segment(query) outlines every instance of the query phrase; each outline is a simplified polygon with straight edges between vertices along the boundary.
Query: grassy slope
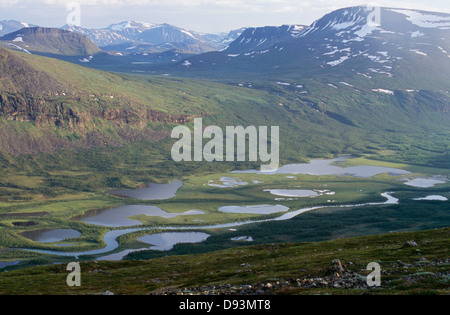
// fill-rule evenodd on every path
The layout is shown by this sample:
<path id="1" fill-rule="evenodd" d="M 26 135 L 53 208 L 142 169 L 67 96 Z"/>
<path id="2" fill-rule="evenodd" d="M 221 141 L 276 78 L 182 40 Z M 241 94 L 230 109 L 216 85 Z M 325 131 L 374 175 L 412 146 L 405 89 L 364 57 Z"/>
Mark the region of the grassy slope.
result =
<path id="1" fill-rule="evenodd" d="M 94 70 L 53 59 L 18 53 L 13 53 L 40 73 L 45 73 L 61 85 L 57 89 L 66 92 L 66 98 L 60 95 L 55 101 L 66 105 L 81 115 L 93 109 L 102 111 L 120 108 L 137 113 L 144 109 L 150 109 L 173 115 L 209 115 L 204 124 L 233 125 L 281 125 L 281 158 L 285 161 L 300 161 L 306 157 L 320 157 L 342 153 L 375 153 L 388 149 L 395 153 L 387 159 L 433 165 L 438 162 L 445 164 L 445 150 L 448 146 L 447 115 L 437 111 L 425 100 L 413 106 L 399 104 L 398 97 L 384 95 L 368 90 L 363 83 L 355 84 L 355 89 L 342 86 L 337 90 L 327 85 L 325 79 L 292 81 L 292 87 L 283 87 L 276 84 L 270 79 L 253 83 L 253 89 L 237 87 L 237 82 L 230 84 L 220 84 L 202 80 L 128 76 L 120 75 Z M 94 119 L 80 126 L 36 128 L 33 122 L 10 122 L 2 119 L 0 123 L 7 132 L 4 138 L 14 142 L 32 135 L 29 146 L 33 148 L 40 142 L 45 151 L 54 151 L 52 144 L 62 142 L 66 147 L 86 145 L 88 134 L 92 134 L 105 141 L 94 145 L 101 146 L 107 143 L 116 147 L 130 144 L 122 140 L 124 132 L 131 139 L 143 139 L 142 129 L 161 132 L 167 136 L 172 126 L 151 124 L 144 126 L 120 126 L 104 119 Z M 295 83 L 302 83 L 308 94 L 300 94 L 293 87 Z M 435 102 L 436 106 L 447 103 L 444 98 Z M 71 100 L 73 96 L 80 98 L 78 102 Z M 433 135 L 433 141 L 429 141 L 429 135 Z M 132 137 L 136 132 L 142 136 Z M 17 139 L 10 138 L 17 133 Z M 98 100 L 93 101 L 91 94 Z M 170 152 L 164 147 L 165 153 Z"/>
<path id="2" fill-rule="evenodd" d="M 369 293 L 374 294 L 449 294 L 449 265 L 448 258 L 450 229 L 446 228 L 421 232 L 393 233 L 382 235 L 333 240 L 319 243 L 293 243 L 251 246 L 204 254 L 160 258 L 147 261 L 101 262 L 81 262 L 82 287 L 69 288 L 66 284 L 67 273 L 65 264 L 32 268 L 1 273 L 0 282 L 0 294 L 100 294 L 108 290 L 116 294 L 145 294 L 165 292 L 168 288 L 177 289 L 222 284 L 237 285 L 289 281 L 283 285 L 269 291 L 278 294 L 316 294 L 320 293 L 351 294 Z M 308 279 L 328 276 L 330 263 L 336 258 L 341 260 L 347 270 L 365 278 L 369 273 L 365 267 L 371 262 L 378 262 L 382 269 L 381 288 L 367 290 L 352 288 L 301 288 L 296 285 L 296 279 Z M 413 240 L 417 243 L 419 247 L 404 247 L 405 242 Z"/>
<path id="3" fill-rule="evenodd" d="M 89 69 L 52 59 L 31 55 L 14 53 L 40 73 L 50 68 L 52 80 L 60 83 L 58 90 L 81 97 L 83 101 L 74 103 L 61 95 L 58 101 L 66 104 L 81 114 L 93 109 L 127 108 L 133 110 L 148 108 L 171 114 L 201 115 L 206 113 L 205 125 L 216 124 L 221 126 L 232 125 L 281 125 L 281 159 L 285 162 L 302 160 L 306 155 L 323 157 L 331 153 L 355 153 L 363 150 L 373 152 L 374 142 L 380 142 L 380 137 L 369 144 L 365 141 L 374 137 L 356 128 L 347 128 L 334 120 L 323 116 L 305 105 L 293 111 L 279 106 L 280 102 L 287 104 L 292 101 L 271 91 L 243 89 L 239 87 L 195 80 L 158 78 L 141 78 L 117 75 Z M 0 161 L 5 176 L 17 174 L 25 176 L 37 176 L 42 185 L 30 187 L 15 180 L 14 191 L 4 190 L 3 194 L 13 198 L 30 194 L 40 194 L 57 193 L 53 187 L 81 190 L 101 190 L 105 187 L 131 187 L 158 177 L 174 177 L 191 173 L 199 169 L 213 169 L 217 167 L 223 170 L 234 168 L 230 165 L 209 166 L 192 164 L 180 166 L 170 161 L 171 140 L 161 142 L 149 141 L 130 143 L 122 140 L 119 135 L 120 126 L 108 121 L 97 119 L 83 125 L 71 128 L 55 127 L 38 127 L 32 122 L 19 122 L 0 119 L 5 141 L 1 144 L 12 150 L 17 147 L 13 144 L 22 143 L 21 150 L 27 143 L 31 151 L 36 146 L 52 152 L 59 140 L 68 146 L 79 147 L 89 134 L 93 133 L 90 138 L 100 138 L 113 145 L 109 147 L 99 142 L 96 148 L 89 151 L 81 149 L 56 152 L 50 154 L 30 155 L 19 158 L 5 157 Z M 158 132 L 167 137 L 173 125 L 167 124 L 151 123 L 142 128 L 154 132 Z M 97 178 L 80 175 L 79 171 L 98 174 Z M 57 172 L 67 170 L 76 172 L 69 176 Z M 88 95 L 94 95 L 100 100 L 94 103 Z M 130 127 L 130 134 L 142 127 Z M 117 96 L 113 101 L 109 95 Z"/>

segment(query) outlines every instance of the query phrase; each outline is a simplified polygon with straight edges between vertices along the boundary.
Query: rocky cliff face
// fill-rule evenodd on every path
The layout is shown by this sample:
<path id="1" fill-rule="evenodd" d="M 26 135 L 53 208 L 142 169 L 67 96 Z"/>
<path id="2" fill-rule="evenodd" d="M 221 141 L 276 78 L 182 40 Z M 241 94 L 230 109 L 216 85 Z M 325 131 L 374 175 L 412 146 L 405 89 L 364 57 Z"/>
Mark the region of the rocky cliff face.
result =
<path id="1" fill-rule="evenodd" d="M 161 122 L 182 124 L 193 118 L 185 115 L 172 115 L 141 106 L 137 108 L 122 106 L 114 108 L 101 108 L 102 101 L 98 98 L 91 100 L 82 97 L 64 94 L 63 97 L 26 95 L 0 92 L 0 116 L 10 120 L 25 122 L 33 122 L 39 127 L 47 127 L 51 126 L 66 127 L 77 129 L 81 129 L 93 123 L 97 119 L 113 122 L 119 125 L 143 126 L 148 123 L 155 122 Z M 89 110 L 80 110 L 71 106 L 71 104 L 76 105 L 85 104 L 89 106 Z"/>
<path id="2" fill-rule="evenodd" d="M 77 147 L 108 146 L 118 146 L 131 142 L 141 140 L 159 140 L 170 135 L 168 132 L 154 131 L 151 126 L 152 123 L 169 123 L 182 124 L 193 118 L 187 115 L 175 115 L 152 109 L 152 104 L 144 104 L 120 95 L 102 94 L 93 94 L 82 89 L 75 89 L 72 82 L 68 83 L 57 79 L 49 72 L 39 71 L 25 59 L 10 51 L 0 48 L 0 154 L 4 153 L 15 156 L 43 152 L 49 152 L 64 148 Z"/>
<path id="3" fill-rule="evenodd" d="M 182 124 L 194 118 L 184 115 L 172 115 L 143 107 L 134 108 L 126 106 L 113 108 L 102 108 L 100 99 L 88 100 L 84 98 L 67 95 L 62 98 L 58 98 L 46 96 L 26 96 L 18 94 L 0 93 L 0 152 L 16 156 L 44 152 L 49 152 L 64 148 L 79 147 L 119 146 L 128 143 L 141 140 L 152 140 L 157 141 L 169 136 L 169 132 L 155 131 L 148 124 L 155 123 L 169 123 Z M 25 130 L 16 124 L 8 125 L 8 122 L 27 123 L 30 129 Z M 90 101 L 90 110 L 79 109 L 79 105 Z"/>

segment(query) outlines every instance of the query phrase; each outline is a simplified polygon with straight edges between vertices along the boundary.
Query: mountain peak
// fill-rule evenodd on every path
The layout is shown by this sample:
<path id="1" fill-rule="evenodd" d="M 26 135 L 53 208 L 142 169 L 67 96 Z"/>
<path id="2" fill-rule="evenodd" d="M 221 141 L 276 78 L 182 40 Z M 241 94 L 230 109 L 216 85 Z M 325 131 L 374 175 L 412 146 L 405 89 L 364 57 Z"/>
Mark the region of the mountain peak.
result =
<path id="1" fill-rule="evenodd" d="M 110 29 L 116 31 L 122 31 L 126 29 L 134 29 L 145 30 L 157 26 L 157 24 L 150 23 L 137 21 L 125 21 L 118 23 L 109 25 L 106 29 Z"/>
<path id="2" fill-rule="evenodd" d="M 319 19 L 298 36 L 301 37 L 316 35 L 323 36 L 323 32 L 334 33 L 339 36 L 345 33 L 355 35 L 359 38 L 363 38 L 375 31 L 379 31 L 400 33 L 406 29 L 415 28 L 424 28 L 440 30 L 450 29 L 450 14 L 408 9 L 401 9 L 381 7 L 358 6 L 339 9 L 328 14 Z"/>
<path id="3" fill-rule="evenodd" d="M 4 21 L 0 21 L 0 36 L 2 36 L 16 31 L 23 28 L 33 27 L 36 25 L 31 25 L 25 22 L 13 20 L 2 20 Z"/>
<path id="4" fill-rule="evenodd" d="M 311 36 L 316 33 L 331 32 L 337 33 L 341 31 L 352 31 L 360 37 L 364 37 L 380 26 L 375 23 L 371 23 L 371 18 L 375 17 L 376 12 L 372 9 L 366 6 L 358 6 L 354 7 L 344 8 L 332 12 L 326 15 L 315 22 L 298 36 L 300 37 Z M 381 21 L 380 16 L 377 20 Z"/>
<path id="5" fill-rule="evenodd" d="M 229 46 L 225 51 L 228 53 L 239 54 L 248 52 L 263 51 L 277 43 L 290 40 L 290 39 L 298 37 L 306 26 L 300 25 L 283 25 L 279 26 L 253 27 L 245 29 L 239 37 L 233 42 Z"/>

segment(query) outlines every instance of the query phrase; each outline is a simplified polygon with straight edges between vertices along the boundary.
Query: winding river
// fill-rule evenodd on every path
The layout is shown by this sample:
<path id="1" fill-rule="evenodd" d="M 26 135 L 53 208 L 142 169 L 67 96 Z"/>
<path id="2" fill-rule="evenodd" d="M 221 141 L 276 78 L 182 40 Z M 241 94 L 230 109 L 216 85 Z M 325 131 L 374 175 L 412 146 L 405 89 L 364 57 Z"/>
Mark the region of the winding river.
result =
<path id="1" fill-rule="evenodd" d="M 103 240 L 106 244 L 106 246 L 100 249 L 78 252 L 66 252 L 45 250 L 29 249 L 22 249 L 28 251 L 32 251 L 44 254 L 77 258 L 81 256 L 90 255 L 96 255 L 108 253 L 116 250 L 119 246 L 117 240 L 120 236 L 135 232 L 144 231 L 161 230 L 170 232 L 195 230 L 196 231 L 229 228 L 251 224 L 275 221 L 280 221 L 289 220 L 301 214 L 315 210 L 326 208 L 348 208 L 375 205 L 382 205 L 397 204 L 399 200 L 391 195 L 393 193 L 387 192 L 380 195 L 387 198 L 387 202 L 375 203 L 351 204 L 347 205 L 333 205 L 319 206 L 304 208 L 286 213 L 274 218 L 266 219 L 242 221 L 243 222 L 233 222 L 224 224 L 220 224 L 200 226 L 170 227 L 147 227 L 120 229 L 109 231 L 104 235 Z M 151 247 L 147 248 L 126 250 L 120 253 L 113 254 L 108 257 L 102 257 L 97 260 L 119 260 L 131 252 L 152 249 Z M 185 232 L 186 242 L 190 242 L 189 237 L 188 238 L 190 232 Z"/>

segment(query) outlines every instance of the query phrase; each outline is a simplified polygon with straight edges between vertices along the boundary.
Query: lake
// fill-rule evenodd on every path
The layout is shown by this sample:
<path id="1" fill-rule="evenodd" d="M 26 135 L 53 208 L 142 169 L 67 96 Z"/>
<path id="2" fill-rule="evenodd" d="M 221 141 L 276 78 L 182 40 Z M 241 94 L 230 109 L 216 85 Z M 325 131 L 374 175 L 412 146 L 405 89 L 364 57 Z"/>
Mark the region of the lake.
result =
<path id="1" fill-rule="evenodd" d="M 247 182 L 242 182 L 234 178 L 226 177 L 224 177 L 220 179 L 221 184 L 208 183 L 208 185 L 212 187 L 223 188 L 230 188 L 240 186 L 244 186 L 250 184 Z"/>
<path id="2" fill-rule="evenodd" d="M 28 231 L 21 233 L 21 235 L 33 241 L 46 243 L 59 242 L 68 239 L 76 238 L 81 236 L 81 232 L 73 229 L 53 229 L 51 230 L 42 230 Z"/>
<path id="3" fill-rule="evenodd" d="M 139 221 L 128 218 L 130 217 L 140 215 L 153 216 L 151 217 L 173 218 L 179 216 L 186 216 L 204 214 L 204 212 L 196 210 L 193 210 L 182 213 L 168 213 L 156 206 L 142 205 L 124 205 L 112 209 L 92 210 L 85 213 L 85 215 L 75 218 L 76 220 L 96 225 L 111 227 L 126 227 L 140 225 L 143 223 Z"/>
<path id="4" fill-rule="evenodd" d="M 175 197 L 177 192 L 183 185 L 181 181 L 177 180 L 168 184 L 157 184 L 153 183 L 144 188 L 136 189 L 129 189 L 113 191 L 108 193 L 113 195 L 142 200 L 162 200 L 169 199 Z"/>
<path id="5" fill-rule="evenodd" d="M 362 165 L 364 166 L 346 167 L 333 164 L 339 162 L 344 162 L 349 158 L 343 157 L 332 159 L 314 159 L 309 162 L 311 163 L 285 165 L 274 171 L 267 172 L 263 172 L 256 170 L 234 171 L 231 173 L 254 173 L 271 175 L 272 174 L 303 174 L 319 176 L 328 175 L 351 175 L 356 177 L 369 178 L 381 174 L 387 173 L 394 176 L 410 174 L 411 172 L 396 168 Z"/>
<path id="6" fill-rule="evenodd" d="M 256 214 L 261 214 L 265 215 L 270 214 L 289 211 L 289 208 L 285 206 L 281 205 L 252 205 L 250 206 L 227 206 L 221 207 L 220 206 L 219 211 L 227 213 L 235 213 Z"/>
<path id="7" fill-rule="evenodd" d="M 446 182 L 447 181 L 443 179 L 427 178 L 415 178 L 417 179 L 409 180 L 408 181 L 404 183 L 409 186 L 421 188 L 430 188 L 435 186 L 436 185 L 441 184 L 445 184 Z"/>

